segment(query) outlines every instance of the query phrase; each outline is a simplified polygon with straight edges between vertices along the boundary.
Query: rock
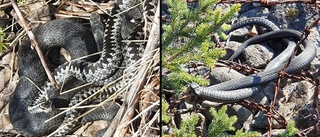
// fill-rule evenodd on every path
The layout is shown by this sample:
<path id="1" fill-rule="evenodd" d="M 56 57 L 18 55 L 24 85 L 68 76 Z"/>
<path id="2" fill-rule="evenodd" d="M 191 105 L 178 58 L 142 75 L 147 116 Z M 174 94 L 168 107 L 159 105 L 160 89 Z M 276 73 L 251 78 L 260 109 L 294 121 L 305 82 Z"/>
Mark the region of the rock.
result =
<path id="1" fill-rule="evenodd" d="M 234 52 L 243 44 L 235 41 L 230 41 L 225 44 L 225 42 L 222 42 L 221 44 L 226 46 L 222 47 L 226 50 L 226 55 L 220 59 L 226 60 L 230 58 L 234 53 Z"/>
<path id="2" fill-rule="evenodd" d="M 306 121 L 305 117 L 313 112 L 312 111 L 311 106 L 307 107 L 306 104 L 307 100 L 309 100 L 312 96 L 313 91 L 311 87 L 313 86 L 310 83 L 305 81 L 304 81 L 292 83 L 283 88 L 283 93 L 282 95 L 281 89 L 277 97 L 280 102 L 281 100 L 280 104 L 277 100 L 276 105 L 278 105 L 278 112 L 288 120 L 294 118 L 292 117 L 295 117 L 295 121 L 301 122 Z M 264 113 L 260 112 L 255 116 L 255 117 L 253 121 L 252 122 L 251 127 L 257 129 L 264 129 L 268 126 L 268 122 L 267 118 Z M 270 83 L 264 90 L 269 99 L 273 99 L 273 98 L 275 83 Z M 299 109 L 303 106 L 305 106 L 305 108 L 299 111 L 306 112 L 305 113 L 305 115 L 301 115 L 300 112 L 297 114 L 297 108 L 298 109 Z M 280 126 L 276 121 L 273 121 L 273 128 L 281 128 L 281 124 Z M 295 114 L 299 115 L 298 116 L 294 116 L 294 114 Z M 310 123 L 310 121 L 308 125 L 312 125 Z M 303 127 L 307 127 L 309 126 L 305 126 Z"/>
<path id="3" fill-rule="evenodd" d="M 237 116 L 237 120 L 235 124 L 233 126 L 237 129 L 235 130 L 241 129 L 246 121 L 251 121 L 253 116 L 251 111 L 239 105 L 228 105 L 227 112 L 225 112 L 229 115 L 227 116 L 233 116 L 233 115 Z"/>
<path id="4" fill-rule="evenodd" d="M 295 112 L 295 110 L 294 110 L 297 105 L 297 104 L 293 102 L 293 103 L 280 104 L 280 106 L 278 110 L 279 113 L 286 118 L 287 121 L 293 118 L 293 116 Z"/>
<path id="5" fill-rule="evenodd" d="M 230 41 L 234 41 L 243 42 L 247 39 L 248 39 L 249 27 L 250 26 L 246 27 L 245 27 L 237 29 L 229 33 L 230 37 Z"/>
<path id="6" fill-rule="evenodd" d="M 268 122 L 267 118 L 266 118 L 264 113 L 260 111 L 258 113 L 253 119 L 251 123 L 251 127 L 252 129 L 250 130 L 265 129 L 266 129 L 267 126 L 268 128 Z M 276 125 L 278 123 L 275 123 L 272 125 Z"/>
<path id="7" fill-rule="evenodd" d="M 310 31 L 311 31 L 309 35 L 308 36 L 308 40 L 313 43 L 316 47 L 318 51 L 319 51 L 320 45 L 320 38 L 319 40 L 320 34 L 320 25 L 317 25 L 310 29 Z M 319 56 L 319 54 L 320 52 L 318 52 L 317 55 L 318 58 Z"/>
<path id="8" fill-rule="evenodd" d="M 192 2 L 187 2 L 188 8 L 191 10 L 193 10 L 199 7 L 200 6 L 198 2 L 199 1 L 190 1 Z"/>
<path id="9" fill-rule="evenodd" d="M 281 28 L 292 28 L 298 30 L 304 30 L 306 26 L 307 25 L 308 25 L 317 18 L 318 13 L 316 12 L 309 12 L 310 8 L 309 6 L 304 4 L 298 3 L 288 3 L 286 4 L 275 4 L 270 10 L 270 14 L 268 15 L 268 19 L 273 22 L 278 26 Z"/>
<path id="10" fill-rule="evenodd" d="M 165 134 L 174 134 L 173 131 L 172 127 L 171 129 L 170 126 L 167 125 L 163 125 L 162 128 L 162 132 Z"/>
<path id="11" fill-rule="evenodd" d="M 265 114 L 261 111 L 259 111 L 257 115 L 254 118 L 252 122 L 251 127 L 255 129 L 265 129 L 269 126 L 268 119 Z M 276 106 L 278 112 L 286 118 L 286 120 L 288 120 L 292 118 L 294 113 L 293 114 L 294 107 L 297 105 L 294 103 L 283 104 L 279 106 Z M 273 119 L 272 122 L 272 128 L 282 128 L 283 125 L 280 125 L 277 121 Z"/>
<path id="12" fill-rule="evenodd" d="M 294 117 L 295 124 L 297 128 L 302 129 L 316 125 L 317 121 L 318 121 L 315 115 L 314 108 L 313 110 L 313 106 L 312 104 L 308 104 L 304 106 L 297 111 Z"/>
<path id="13" fill-rule="evenodd" d="M 240 15 L 239 20 L 240 18 L 240 21 L 244 20 L 251 17 L 260 17 L 267 18 L 268 14 L 269 16 L 269 12 L 268 8 L 264 7 L 258 7 L 251 9 L 251 10 Z"/>
<path id="14" fill-rule="evenodd" d="M 269 104 L 269 100 L 268 99 L 265 95 L 263 91 L 261 91 L 251 97 L 252 100 L 257 103 L 267 105 Z"/>
<path id="15" fill-rule="evenodd" d="M 179 106 L 179 109 L 190 109 L 194 108 L 194 105 L 186 102 L 182 101 Z"/>
<path id="16" fill-rule="evenodd" d="M 210 78 L 210 85 L 218 84 L 219 83 L 233 79 L 242 77 L 245 76 L 240 73 L 232 69 L 225 67 L 217 67 L 215 68 L 211 71 L 209 78 Z"/>
<path id="17" fill-rule="evenodd" d="M 249 66 L 251 66 L 257 68 L 262 68 L 272 59 L 274 54 L 272 49 L 264 45 L 258 44 L 254 44 L 249 46 L 243 51 L 243 53 L 244 57 Z"/>
<path id="18" fill-rule="evenodd" d="M 273 8 L 270 9 L 270 13 L 268 17 L 268 19 L 274 23 L 278 26 L 283 29 L 284 28 L 288 28 L 288 23 L 290 22 L 286 19 L 286 12 L 284 11 L 288 10 L 288 7 L 290 7 L 294 9 L 297 9 L 296 4 L 285 4 L 277 5 L 277 4 L 271 7 Z"/>
<path id="19" fill-rule="evenodd" d="M 312 84 L 306 81 L 301 81 L 293 83 L 292 83 L 284 87 L 283 90 L 285 97 L 285 98 L 283 102 L 291 103 L 295 103 L 297 104 L 295 110 L 299 109 L 300 108 L 306 104 L 309 103 L 307 102 L 312 100 L 310 100 L 312 97 L 314 92 L 313 88 L 314 89 Z"/>
<path id="20" fill-rule="evenodd" d="M 310 70 L 313 71 L 318 70 L 316 69 L 320 68 L 320 60 L 317 58 L 320 58 L 320 56 L 316 56 L 316 58 L 312 61 L 310 66 Z M 317 50 L 319 53 L 319 48 Z"/>
<path id="21" fill-rule="evenodd" d="M 274 82 L 272 82 L 268 84 L 264 89 L 264 91 L 263 91 L 268 100 L 271 100 L 269 101 L 273 100 L 275 92 L 276 83 Z M 278 91 L 277 98 L 277 100 L 280 100 L 279 99 L 284 97 L 283 90 L 282 92 L 282 88 L 281 87 Z M 274 105 L 277 105 L 278 101 L 277 102 L 275 102 L 276 104 Z"/>

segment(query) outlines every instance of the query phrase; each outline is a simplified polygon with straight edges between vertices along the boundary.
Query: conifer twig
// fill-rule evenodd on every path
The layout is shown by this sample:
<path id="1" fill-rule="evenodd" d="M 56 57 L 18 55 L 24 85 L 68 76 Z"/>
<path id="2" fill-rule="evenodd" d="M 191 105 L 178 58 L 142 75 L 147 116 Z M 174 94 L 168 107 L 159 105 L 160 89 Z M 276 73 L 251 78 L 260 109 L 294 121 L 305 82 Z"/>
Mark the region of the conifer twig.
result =
<path id="1" fill-rule="evenodd" d="M 59 88 L 59 87 L 50 71 L 48 66 L 45 60 L 43 53 L 42 53 L 37 41 L 31 29 L 24 18 L 15 1 L 14 0 L 10 0 L 11 3 L 14 9 L 17 14 L 18 18 L 19 18 L 23 25 L 23 27 L 26 31 L 31 41 L 31 45 L 35 48 L 37 52 L 41 62 L 50 81 L 54 86 L 54 87 Z"/>

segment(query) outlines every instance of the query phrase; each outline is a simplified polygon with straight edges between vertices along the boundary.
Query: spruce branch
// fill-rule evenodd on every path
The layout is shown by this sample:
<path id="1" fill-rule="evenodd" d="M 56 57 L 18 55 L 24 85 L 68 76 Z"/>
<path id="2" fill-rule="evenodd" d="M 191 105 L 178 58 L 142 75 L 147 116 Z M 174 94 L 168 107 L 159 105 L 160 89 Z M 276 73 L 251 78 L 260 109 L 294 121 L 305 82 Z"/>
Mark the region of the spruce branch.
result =
<path id="1" fill-rule="evenodd" d="M 215 34 L 217 34 L 224 39 L 227 36 L 223 33 L 228 27 L 224 24 L 236 15 L 237 11 L 240 10 L 240 4 L 236 4 L 231 7 L 229 11 L 223 12 L 222 9 L 216 8 L 216 4 L 220 2 L 219 0 L 199 0 L 200 6 L 197 8 L 192 10 L 188 9 L 186 1 L 176 0 L 166 0 L 169 7 L 170 21 L 168 24 L 164 24 L 162 27 L 164 31 L 162 35 L 162 56 L 161 54 L 162 62 L 162 66 L 172 73 L 164 79 L 171 86 L 180 88 L 175 90 L 181 90 L 185 84 L 192 82 L 197 82 L 198 84 L 205 85 L 209 84 L 209 81 L 202 78 L 193 76 L 185 72 L 181 68 L 182 65 L 186 65 L 191 61 L 203 62 L 208 68 L 213 68 L 215 60 L 225 55 L 225 51 L 221 49 L 215 48 L 215 44 L 210 38 Z"/>

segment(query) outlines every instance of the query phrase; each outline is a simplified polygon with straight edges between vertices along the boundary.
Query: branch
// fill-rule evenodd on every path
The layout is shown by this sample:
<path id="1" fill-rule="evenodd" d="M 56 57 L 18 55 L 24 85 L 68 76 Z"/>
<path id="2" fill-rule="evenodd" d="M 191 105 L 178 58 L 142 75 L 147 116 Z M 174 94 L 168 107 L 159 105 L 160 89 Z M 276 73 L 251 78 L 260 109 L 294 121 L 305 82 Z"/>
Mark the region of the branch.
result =
<path id="1" fill-rule="evenodd" d="M 59 87 L 50 71 L 48 66 L 43 55 L 34 35 L 23 16 L 16 3 L 14 0 L 10 0 L 11 3 L 14 9 L 17 14 L 18 18 L 19 18 L 23 25 L 23 27 L 26 31 L 31 41 L 31 45 L 35 48 L 39 56 L 41 63 L 42 64 L 49 79 L 52 84 L 58 89 L 59 89 Z"/>

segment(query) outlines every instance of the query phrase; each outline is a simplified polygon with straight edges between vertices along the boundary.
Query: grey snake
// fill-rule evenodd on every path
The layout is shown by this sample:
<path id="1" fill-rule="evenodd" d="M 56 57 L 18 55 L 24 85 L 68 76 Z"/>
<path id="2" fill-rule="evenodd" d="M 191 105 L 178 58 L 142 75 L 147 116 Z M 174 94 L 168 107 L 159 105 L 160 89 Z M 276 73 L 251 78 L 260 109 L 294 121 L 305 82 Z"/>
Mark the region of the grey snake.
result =
<path id="1" fill-rule="evenodd" d="M 151 22 L 142 17 L 145 13 L 151 17 L 153 16 L 156 7 L 157 1 L 150 0 L 128 11 L 118 14 L 128 8 L 138 4 L 127 1 L 119 1 L 111 12 L 112 16 L 108 16 L 104 19 L 97 14 L 93 13 L 90 20 L 91 28 L 86 27 L 74 19 L 66 19 L 50 21 L 32 30 L 44 54 L 56 48 L 63 48 L 68 51 L 71 57 L 72 61 L 56 66 L 51 66 L 55 80 L 62 89 L 55 89 L 52 84 L 48 81 L 43 68 L 35 51 L 30 49 L 30 40 L 26 37 L 23 43 L 19 47 L 18 55 L 19 65 L 19 75 L 22 77 L 17 86 L 9 102 L 9 116 L 12 124 L 23 136 L 40 136 L 49 134 L 52 136 L 64 136 L 68 133 L 73 130 L 75 126 L 80 124 L 81 120 L 75 118 L 85 111 L 84 109 L 74 109 L 67 111 L 67 113 L 45 123 L 45 121 L 62 111 L 56 108 L 70 107 L 80 102 L 99 91 L 103 90 L 102 94 L 105 99 L 134 78 L 135 64 L 141 58 L 144 48 L 145 42 L 121 42 L 121 40 L 145 40 L 143 28 L 146 22 Z M 104 105 L 105 110 L 101 107 L 82 118 L 82 123 L 99 119 L 112 120 L 120 106 L 113 102 L 109 102 Z M 122 76 L 125 70 L 130 74 L 125 76 L 123 81 L 118 82 L 105 89 L 101 88 L 106 84 L 110 83 Z M 79 86 L 86 83 L 91 84 L 79 90 L 64 94 L 60 94 L 60 90 L 65 91 Z M 101 52 L 100 56 L 83 57 L 97 52 Z M 94 102 L 94 98 L 81 104 L 84 105 Z"/>
<path id="2" fill-rule="evenodd" d="M 275 80 L 279 77 L 279 72 L 284 69 L 286 73 L 291 74 L 300 70 L 304 68 L 309 65 L 316 55 L 316 49 L 314 45 L 306 39 L 301 43 L 304 47 L 303 52 L 296 56 L 285 69 L 285 61 L 290 57 L 292 53 L 295 48 L 295 44 L 291 41 L 285 40 L 287 44 L 287 48 L 277 58 L 270 62 L 265 71 L 255 74 L 240 78 L 227 81 L 214 85 L 207 87 L 202 87 L 195 83 L 191 83 L 188 88 L 188 93 L 192 93 L 199 97 L 212 101 L 219 102 L 233 102 L 248 98 L 248 97 L 252 96 L 261 90 L 262 87 L 259 85 L 263 85 Z M 302 33 L 298 31 L 290 29 L 283 29 L 279 30 L 273 30 L 264 34 L 253 37 L 244 42 L 230 58 L 229 60 L 233 60 L 241 54 L 242 50 L 251 44 L 259 43 L 265 41 L 275 39 L 288 38 L 292 38 L 296 41 L 299 41 L 301 39 Z M 260 21 L 259 25 L 261 25 L 265 27 L 265 23 L 260 23 L 265 21 L 265 19 L 259 19 L 255 18 L 253 22 Z M 237 26 L 240 27 L 244 26 L 249 24 L 247 23 L 243 23 L 242 21 L 243 24 Z M 272 28 L 271 26 L 266 28 Z"/>

